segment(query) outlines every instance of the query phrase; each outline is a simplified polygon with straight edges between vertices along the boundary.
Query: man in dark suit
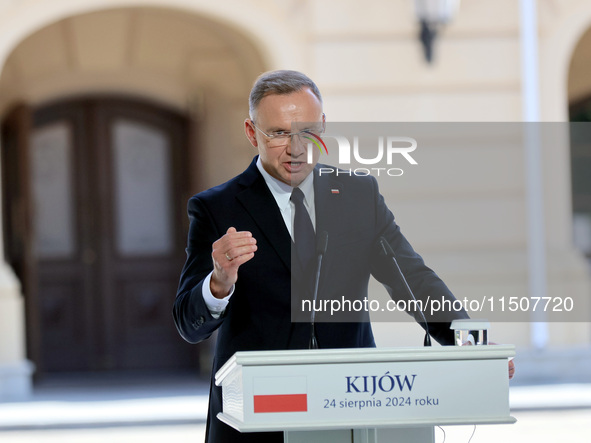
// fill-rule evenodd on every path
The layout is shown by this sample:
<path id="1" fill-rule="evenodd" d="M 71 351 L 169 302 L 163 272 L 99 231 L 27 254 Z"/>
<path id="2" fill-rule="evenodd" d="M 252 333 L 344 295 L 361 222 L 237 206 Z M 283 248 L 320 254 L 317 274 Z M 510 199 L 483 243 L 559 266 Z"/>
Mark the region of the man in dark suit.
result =
<path id="1" fill-rule="evenodd" d="M 292 71 L 277 71 L 264 74 L 256 81 L 250 96 L 250 118 L 245 121 L 246 136 L 259 154 L 244 172 L 226 183 L 191 197 L 188 207 L 190 222 L 186 261 L 173 311 L 175 323 L 183 338 L 192 343 L 200 342 L 219 329 L 213 365 L 213 374 L 237 351 L 293 349 L 309 348 L 310 323 L 292 322 L 291 312 L 293 291 L 301 291 L 303 299 L 309 294 L 309 282 L 303 269 L 316 266 L 307 264 L 299 254 L 292 255 L 292 241 L 298 244 L 298 217 L 303 215 L 311 233 L 327 232 L 329 237 L 319 292 L 319 299 L 346 298 L 353 300 L 366 299 L 370 274 L 381 281 L 394 299 L 406 299 L 407 295 L 388 258 L 381 253 L 380 238 L 384 237 L 394 250 L 401 267 L 418 298 L 436 297 L 454 300 L 453 295 L 404 238 L 378 190 L 376 179 L 369 177 L 319 175 L 316 164 L 319 154 L 316 149 L 313 164 L 306 162 L 307 151 L 292 132 L 292 123 L 309 122 L 323 126 L 322 98 L 315 84 L 303 74 Z M 368 312 L 362 312 L 359 321 L 324 322 L 319 317 L 316 332 L 319 348 L 375 347 Z M 221 389 L 214 386 L 212 379 L 206 442 L 282 442 L 282 433 L 241 434 L 218 420 L 215 416 L 222 410 Z M 467 314 L 462 310 L 444 318 L 428 318 L 430 334 L 441 344 L 453 344 L 453 336 L 448 323 L 453 318 L 466 318 Z M 301 190 L 299 202 L 294 196 Z"/>

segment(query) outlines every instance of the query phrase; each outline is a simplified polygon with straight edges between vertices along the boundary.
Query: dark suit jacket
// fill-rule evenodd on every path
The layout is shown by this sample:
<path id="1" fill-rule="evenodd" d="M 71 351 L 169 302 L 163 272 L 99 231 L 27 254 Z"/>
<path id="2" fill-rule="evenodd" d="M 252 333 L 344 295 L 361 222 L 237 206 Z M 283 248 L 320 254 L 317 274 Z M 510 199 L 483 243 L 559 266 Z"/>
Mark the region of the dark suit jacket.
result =
<path id="1" fill-rule="evenodd" d="M 191 197 L 188 206 L 190 222 L 186 263 L 183 270 L 173 312 L 175 323 L 181 336 L 190 343 L 201 342 L 219 328 L 213 366 L 213 375 L 236 351 L 300 349 L 309 347 L 310 324 L 292 323 L 290 315 L 292 290 L 291 253 L 291 239 L 275 201 L 256 165 L 256 157 L 246 171 L 226 183 Z M 417 298 L 438 297 L 454 298 L 445 285 L 412 248 L 400 231 L 378 190 L 374 177 L 320 176 L 316 167 L 314 180 L 316 219 L 316 233 L 326 231 L 329 237 L 319 289 L 320 298 L 342 298 L 362 299 L 367 296 L 370 273 L 382 283 L 394 299 L 407 298 L 399 277 L 392 269 L 392 263 L 380 253 L 379 238 L 384 235 L 395 251 L 398 261 Z M 211 244 L 221 237 L 231 225 L 239 231 L 250 231 L 257 240 L 258 249 L 253 259 L 241 266 L 234 293 L 226 310 L 218 320 L 212 317 L 202 298 L 202 282 L 212 270 Z M 366 321 L 333 323 L 323 323 L 320 314 L 316 328 L 319 346 L 323 348 L 375 347 L 370 323 Z M 221 389 L 214 386 L 212 379 L 207 436 L 207 442 L 283 441 L 282 433 L 256 434 L 240 434 L 218 420 L 216 416 L 221 410 Z M 440 323 L 431 318 L 429 324 L 431 335 L 442 344 L 453 344 L 453 335 L 449 328 L 449 317 Z M 453 318 L 466 318 L 466 312 L 453 313 Z M 362 320 L 368 320 L 367 314 L 362 314 Z"/>

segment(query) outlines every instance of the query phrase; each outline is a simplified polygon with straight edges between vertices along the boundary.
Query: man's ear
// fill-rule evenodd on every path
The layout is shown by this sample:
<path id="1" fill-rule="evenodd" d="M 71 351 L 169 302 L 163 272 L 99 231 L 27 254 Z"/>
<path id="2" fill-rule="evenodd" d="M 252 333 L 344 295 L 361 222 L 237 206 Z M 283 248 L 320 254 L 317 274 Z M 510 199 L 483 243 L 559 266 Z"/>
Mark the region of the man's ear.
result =
<path id="1" fill-rule="evenodd" d="M 244 127 L 246 136 L 252 145 L 256 148 L 258 147 L 258 142 L 256 136 L 256 129 L 250 119 L 245 119 L 244 123 Z"/>

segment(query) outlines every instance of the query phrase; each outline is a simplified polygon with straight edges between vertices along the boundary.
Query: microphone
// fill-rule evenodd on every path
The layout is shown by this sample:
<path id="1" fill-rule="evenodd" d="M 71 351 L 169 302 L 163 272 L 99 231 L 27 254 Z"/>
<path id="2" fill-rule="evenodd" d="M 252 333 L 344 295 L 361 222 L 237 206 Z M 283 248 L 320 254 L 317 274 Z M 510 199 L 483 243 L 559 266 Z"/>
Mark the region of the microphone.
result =
<path id="1" fill-rule="evenodd" d="M 315 330 L 315 316 L 316 312 L 314 308 L 317 299 L 319 282 L 321 272 L 322 260 L 325 253 L 326 253 L 328 241 L 328 234 L 326 231 L 322 231 L 319 236 L 316 249 L 317 263 L 315 280 L 314 282 L 313 299 L 311 317 L 311 327 L 310 336 L 309 349 L 318 349 L 318 345 Z"/>
<path id="2" fill-rule="evenodd" d="M 396 259 L 394 252 L 392 248 L 386 239 L 382 236 L 380 239 L 380 243 L 382 250 L 383 256 L 390 257 L 395 267 L 405 286 L 406 290 L 408 294 L 415 302 L 415 306 L 419 305 L 418 304 L 417 300 L 408 283 Z M 426 334 L 424 340 L 424 346 L 431 346 L 431 340 L 427 321 L 422 309 L 419 309 L 420 314 L 424 323 Z"/>

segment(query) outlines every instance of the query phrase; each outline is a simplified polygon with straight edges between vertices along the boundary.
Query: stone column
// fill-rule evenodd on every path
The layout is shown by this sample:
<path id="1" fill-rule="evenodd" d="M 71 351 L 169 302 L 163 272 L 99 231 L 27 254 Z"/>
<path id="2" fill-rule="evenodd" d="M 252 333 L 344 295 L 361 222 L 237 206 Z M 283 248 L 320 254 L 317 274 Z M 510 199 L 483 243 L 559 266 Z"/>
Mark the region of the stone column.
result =
<path id="1" fill-rule="evenodd" d="M 20 284 L 9 265 L 2 259 L 0 263 L 0 401 L 26 399 L 32 392 L 32 382 L 33 364 L 26 359 L 25 330 L 24 301 L 20 289 Z"/>

